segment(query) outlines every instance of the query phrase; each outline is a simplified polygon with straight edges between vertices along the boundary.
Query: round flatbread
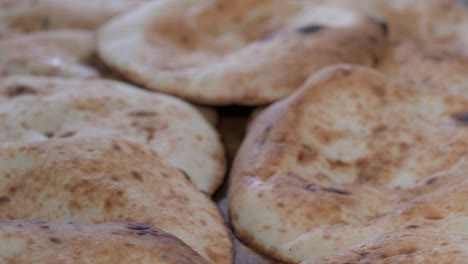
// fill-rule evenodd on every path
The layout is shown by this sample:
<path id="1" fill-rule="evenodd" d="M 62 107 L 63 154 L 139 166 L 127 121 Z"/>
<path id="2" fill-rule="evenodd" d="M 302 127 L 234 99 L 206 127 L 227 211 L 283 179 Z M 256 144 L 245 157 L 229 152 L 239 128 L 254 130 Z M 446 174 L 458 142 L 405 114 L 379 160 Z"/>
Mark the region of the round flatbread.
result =
<path id="1" fill-rule="evenodd" d="M 364 12 L 376 18 L 386 21 L 389 26 L 389 40 L 398 42 L 410 40 L 418 43 L 419 45 L 427 47 L 445 47 L 449 46 L 461 48 L 466 51 L 466 45 L 468 42 L 468 38 L 465 33 L 468 29 L 468 6 L 465 0 L 427 0 L 423 1 L 405 0 L 397 0 L 393 1 L 381 0 L 360 0 L 351 2 L 346 0 L 331 0 L 335 3 L 337 3 L 347 6 L 351 6 L 357 10 Z"/>
<path id="2" fill-rule="evenodd" d="M 171 166 L 166 165 L 151 148 L 119 138 L 87 136 L 62 139 L 53 139 L 41 142 L 1 145 L 0 150 L 0 220 L 23 219 L 38 219 L 61 223 L 75 222 L 82 223 L 99 223 L 121 221 L 143 223 L 158 228 L 179 238 L 211 263 L 232 263 L 232 246 L 230 234 L 216 205 L 204 194 L 195 188 L 182 172 Z M 144 233 L 145 227 L 138 228 Z"/>
<path id="3" fill-rule="evenodd" d="M 468 72 L 468 56 L 462 52 L 446 48 L 440 49 L 438 48 L 426 49 L 414 43 L 408 42 L 404 42 L 392 46 L 389 50 L 388 54 L 382 58 L 378 65 L 377 69 L 382 72 L 390 78 L 403 84 L 407 85 L 420 89 L 444 92 L 464 96 L 468 96 L 468 77 L 466 73 Z"/>
<path id="4" fill-rule="evenodd" d="M 321 6 L 305 1 L 264 0 L 260 1 L 247 1 L 213 0 L 209 1 L 187 0 L 160 0 L 144 4 L 102 26 L 98 33 L 98 53 L 106 64 L 130 80 L 147 88 L 179 96 L 200 103 L 215 105 L 237 104 L 250 105 L 269 103 L 290 94 L 313 72 L 326 65 L 343 62 L 367 65 L 373 65 L 375 59 L 383 49 L 385 41 L 386 25 L 370 18 L 340 7 Z"/>
<path id="5" fill-rule="evenodd" d="M 217 133 L 194 107 L 178 99 L 170 96 L 142 90 L 126 84 L 102 79 L 67 79 L 44 77 L 11 76 L 0 79 L 0 143 L 41 141 L 56 137 L 71 137 L 83 135 L 103 136 L 118 135 L 152 147 L 162 159 L 183 171 L 198 188 L 209 194 L 213 193 L 223 181 L 225 170 L 225 161 L 223 148 Z"/>
<path id="6" fill-rule="evenodd" d="M 465 263 L 468 256 L 468 252 L 467 248 L 468 242 L 468 236 L 464 234 L 437 232 L 429 229 L 411 230 L 416 227 L 408 225 L 407 229 L 388 234 L 381 235 L 374 239 L 369 240 L 346 251 L 335 254 L 318 259 L 311 259 L 302 264 L 324 264 L 347 263 L 372 263 L 387 264 L 424 263 L 428 264 L 451 263 Z"/>
<path id="7" fill-rule="evenodd" d="M 7 264 L 24 264 L 35 263 L 42 264 L 57 263 L 80 264 L 90 263 L 101 264 L 150 263 L 173 264 L 210 263 L 202 257 L 179 239 L 174 236 L 159 229 L 142 224 L 130 223 L 113 223 L 86 225 L 74 223 L 64 224 L 58 224 L 35 220 L 0 221 L 0 262 Z"/>
<path id="8" fill-rule="evenodd" d="M 231 174 L 230 203 L 230 218 L 236 234 L 244 241 L 266 253 L 284 261 L 297 262 L 343 250 L 373 237 L 414 225 L 436 231 L 467 234 L 466 226 L 468 213 L 465 200 L 468 190 L 468 181 L 466 177 L 468 146 L 468 98 L 460 97 L 401 87 L 396 85 L 374 70 L 362 67 L 344 65 L 327 68 L 314 75 L 294 95 L 272 105 L 259 115 L 251 126 L 234 162 Z"/>
<path id="9" fill-rule="evenodd" d="M 100 0 L 86 1 L 64 0 L 0 0 L 0 38 L 9 36 L 20 33 L 56 29 L 94 29 L 116 15 L 132 9 L 145 0 Z"/>
<path id="10" fill-rule="evenodd" d="M 63 30 L 61 31 L 49 31 L 20 35 L 5 39 L 0 39 L 0 76 L 24 74 L 69 77 L 87 78 L 100 76 L 98 70 L 90 65 L 94 58 L 95 54 L 95 42 L 94 35 L 91 31 Z"/>

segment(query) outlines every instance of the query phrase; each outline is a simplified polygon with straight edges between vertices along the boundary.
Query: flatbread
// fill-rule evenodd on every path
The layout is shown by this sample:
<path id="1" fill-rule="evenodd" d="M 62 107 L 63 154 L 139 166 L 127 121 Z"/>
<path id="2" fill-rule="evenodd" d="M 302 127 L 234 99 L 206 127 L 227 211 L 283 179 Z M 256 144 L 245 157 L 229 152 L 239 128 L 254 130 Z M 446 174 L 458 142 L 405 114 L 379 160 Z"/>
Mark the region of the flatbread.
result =
<path id="1" fill-rule="evenodd" d="M 444 92 L 462 96 L 468 96 L 468 56 L 460 51 L 444 48 L 423 48 L 419 45 L 411 42 L 403 42 L 394 45 L 390 48 L 388 54 L 384 56 L 378 65 L 377 69 L 382 72 L 390 78 L 405 85 L 424 90 Z"/>
<path id="2" fill-rule="evenodd" d="M 278 259 L 295 263 L 349 248 L 368 239 L 413 225 L 425 227 L 435 231 L 467 234 L 468 209 L 465 202 L 468 191 L 468 181 L 466 177 L 468 146 L 468 132 L 466 128 L 468 107 L 468 98 L 407 88 L 396 85 L 374 70 L 356 66 L 339 65 L 327 68 L 314 75 L 293 95 L 272 105 L 259 115 L 252 124 L 234 162 L 231 174 L 230 201 L 230 218 L 236 234 L 241 240 Z"/>
<path id="3" fill-rule="evenodd" d="M 415 228 L 409 225 L 408 230 L 404 229 L 393 233 L 382 235 L 358 245 L 347 251 L 317 259 L 312 259 L 305 262 L 303 264 L 360 263 L 398 264 L 409 263 L 423 263 L 428 264 L 451 263 L 465 263 L 468 256 L 468 236 L 465 234 L 449 234 L 445 232 L 435 232 L 429 229 L 411 230 Z"/>
<path id="4" fill-rule="evenodd" d="M 136 6 L 145 0 L 100 0 L 86 1 L 64 0 L 0 0 L 0 38 L 22 33 L 55 29 L 83 29 L 92 30 L 116 15 L 128 11 Z"/>
<path id="5" fill-rule="evenodd" d="M 68 77 L 87 78 L 99 76 L 99 71 L 90 65 L 95 55 L 95 41 L 93 32 L 77 30 L 62 30 L 60 31 L 49 31 L 26 34 L 0 40 L 0 76 L 25 74 Z"/>
<path id="6" fill-rule="evenodd" d="M 39 264 L 62 263 L 84 264 L 89 263 L 101 264 L 148 263 L 174 264 L 193 263 L 209 263 L 179 239 L 172 235 L 161 230 L 143 224 L 129 223 L 111 223 L 91 225 L 86 225 L 74 223 L 64 224 L 59 224 L 35 220 L 0 221 L 0 262 L 7 264 L 26 264 L 35 263 Z"/>
<path id="7" fill-rule="evenodd" d="M 468 38 L 465 33 L 468 29 L 468 6 L 465 0 L 426 0 L 422 1 L 406 0 L 396 0 L 392 1 L 382 0 L 359 0 L 355 1 L 339 0 L 330 0 L 334 3 L 350 6 L 355 9 L 368 14 L 373 17 L 387 22 L 389 29 L 389 40 L 393 42 L 407 41 L 409 40 L 417 42 L 420 45 L 426 47 L 458 47 L 466 50 L 466 45 L 468 42 Z"/>
<path id="8" fill-rule="evenodd" d="M 222 182 L 225 171 L 224 151 L 217 132 L 192 106 L 174 97 L 142 90 L 127 84 L 101 79 L 84 80 L 80 79 L 21 76 L 13 76 L 0 79 L 0 143 L 44 141 L 54 137 L 71 137 L 83 135 L 103 136 L 118 135 L 152 147 L 163 160 L 183 171 L 198 188 L 212 195 Z"/>
<path id="9" fill-rule="evenodd" d="M 208 197 L 194 187 L 184 174 L 159 158 L 153 150 L 140 144 L 131 142 L 121 138 L 99 137 L 88 136 L 59 139 L 30 143 L 1 145 L 0 150 L 0 220 L 25 219 L 38 219 L 61 223 L 75 222 L 87 224 L 122 221 L 148 224 L 176 236 L 205 258 L 212 263 L 232 263 L 232 245 L 229 232 L 217 207 Z"/>
<path id="10" fill-rule="evenodd" d="M 130 80 L 147 88 L 179 96 L 195 102 L 214 105 L 240 104 L 245 105 L 265 104 L 279 99 L 293 92 L 313 72 L 324 66 L 342 62 L 368 65 L 372 65 L 384 47 L 386 28 L 385 24 L 350 10 L 338 7 L 322 6 L 304 1 L 265 0 L 259 1 L 246 1 L 215 0 L 209 1 L 187 0 L 160 0 L 143 4 L 131 11 L 114 19 L 100 28 L 98 34 L 98 53 L 107 65 Z"/>

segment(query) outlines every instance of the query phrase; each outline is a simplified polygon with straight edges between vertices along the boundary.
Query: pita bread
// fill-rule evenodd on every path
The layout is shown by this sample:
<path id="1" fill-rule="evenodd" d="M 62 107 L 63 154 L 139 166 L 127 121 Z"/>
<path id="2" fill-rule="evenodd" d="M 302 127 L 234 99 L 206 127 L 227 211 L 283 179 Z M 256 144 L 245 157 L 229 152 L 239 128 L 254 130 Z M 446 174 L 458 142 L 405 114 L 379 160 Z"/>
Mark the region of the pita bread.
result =
<path id="1" fill-rule="evenodd" d="M 129 12 L 114 19 L 100 28 L 98 34 L 98 53 L 106 64 L 130 80 L 147 88 L 179 96 L 195 102 L 214 105 L 238 104 L 249 105 L 269 103 L 290 94 L 313 72 L 324 66 L 342 62 L 371 65 L 383 49 L 385 41 L 385 25 L 349 10 L 337 7 L 322 6 L 304 1 L 286 1 L 280 0 L 244 1 L 216 0 L 207 1 L 189 0 L 160 0 L 144 4 Z"/>
<path id="2" fill-rule="evenodd" d="M 86 1 L 64 0 L 0 0 L 0 38 L 9 36 L 20 33 L 56 29 L 86 29 L 90 30 L 94 29 L 111 18 L 117 15 L 133 8 L 145 0 L 100 0 Z"/>
<path id="3" fill-rule="evenodd" d="M 232 246 L 229 232 L 217 207 L 208 197 L 194 187 L 184 174 L 159 158 L 153 150 L 140 144 L 117 138 L 88 136 L 49 140 L 41 142 L 3 145 L 0 149 L 0 220 L 21 219 L 40 219 L 60 223 L 74 222 L 83 223 L 99 223 L 119 221 L 145 223 L 176 236 L 212 263 L 232 263 Z"/>
<path id="4" fill-rule="evenodd" d="M 467 210 L 465 200 L 468 193 L 468 181 L 466 177 L 468 146 L 468 132 L 466 128 L 468 105 L 468 98 L 452 96 L 396 86 L 381 74 L 371 69 L 355 66 L 339 65 L 327 68 L 314 75 L 293 95 L 272 105 L 259 115 L 252 124 L 234 162 L 231 173 L 230 202 L 230 218 L 236 234 L 245 242 L 278 259 L 295 263 L 349 248 L 368 239 L 412 225 L 430 228 L 436 231 L 451 230 L 455 233 L 467 234 Z"/>
<path id="5" fill-rule="evenodd" d="M 94 34 L 88 31 L 68 30 L 63 31 L 50 31 L 20 35 L 6 39 L 0 40 L 0 75 L 14 75 L 25 74 L 55 76 L 87 78 L 92 77 L 97 77 L 100 73 L 88 64 L 93 58 L 95 49 L 94 40 Z"/>
<path id="6" fill-rule="evenodd" d="M 172 235 L 161 230 L 143 224 L 127 223 L 111 223 L 91 225 L 86 225 L 73 223 L 65 224 L 59 224 L 42 221 L 25 220 L 10 221 L 0 222 L 0 262 L 7 264 L 23 264 L 36 263 L 40 264 L 63 263 L 83 264 L 88 263 L 102 264 L 107 263 L 119 264 L 130 263 L 153 263 L 170 264 L 193 263 L 209 263 L 179 239 Z"/>
<path id="7" fill-rule="evenodd" d="M 393 233 L 382 235 L 358 245 L 347 251 L 318 259 L 311 259 L 302 264 L 321 264 L 344 263 L 378 263 L 382 264 L 409 263 L 424 263 L 428 264 L 451 263 L 465 263 L 468 256 L 468 236 L 465 234 L 450 234 L 421 229 L 422 230 L 403 230 Z"/>
<path id="8" fill-rule="evenodd" d="M 71 137 L 83 135 L 103 136 L 118 135 L 150 146 L 168 163 L 184 171 L 196 186 L 211 195 L 222 183 L 225 171 L 225 161 L 223 147 L 216 132 L 197 110 L 188 104 L 171 96 L 145 91 L 123 83 L 101 79 L 86 80 L 78 79 L 67 79 L 44 77 L 13 76 L 0 79 L 0 142 L 29 142 L 46 140 L 52 137 Z"/>
<path id="9" fill-rule="evenodd" d="M 461 52 L 448 49 L 425 49 L 416 44 L 408 42 L 404 42 L 393 46 L 389 51 L 388 55 L 384 56 L 377 69 L 386 74 L 390 78 L 402 83 L 416 88 L 450 93 L 464 96 L 468 96 L 468 78 L 466 73 L 468 72 L 468 57 Z"/>
<path id="10" fill-rule="evenodd" d="M 349 5 L 358 10 L 365 12 L 374 17 L 383 20 L 387 22 L 389 26 L 389 39 L 393 42 L 407 41 L 409 40 L 417 42 L 420 46 L 429 47 L 446 47 L 450 46 L 455 47 L 464 48 L 468 42 L 468 38 L 465 33 L 468 28 L 468 9 L 465 1 L 459 0 L 427 0 L 423 1 L 405 0 L 396 0 L 392 1 L 382 0 L 362 0 L 354 1 L 338 0 L 337 2 L 345 5 Z"/>

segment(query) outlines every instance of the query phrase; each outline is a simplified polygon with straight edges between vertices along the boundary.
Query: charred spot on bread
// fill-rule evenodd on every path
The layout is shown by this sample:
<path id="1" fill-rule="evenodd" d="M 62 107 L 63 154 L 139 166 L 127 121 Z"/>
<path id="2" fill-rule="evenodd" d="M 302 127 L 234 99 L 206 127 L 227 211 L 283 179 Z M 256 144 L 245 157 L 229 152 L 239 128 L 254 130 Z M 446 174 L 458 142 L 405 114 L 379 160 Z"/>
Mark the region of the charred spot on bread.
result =
<path id="1" fill-rule="evenodd" d="M 417 225 L 409 225 L 404 228 L 406 229 L 416 229 L 420 227 Z"/>
<path id="2" fill-rule="evenodd" d="M 321 25 L 315 24 L 310 24 L 312 25 L 307 25 L 299 28 L 298 27 L 297 32 L 304 34 L 309 34 L 316 33 L 324 29 L 325 27 Z"/>
<path id="3" fill-rule="evenodd" d="M 311 183 L 304 185 L 303 188 L 308 191 L 314 192 L 317 191 L 316 185 L 312 183 Z"/>
<path id="4" fill-rule="evenodd" d="M 347 191 L 333 188 L 323 188 L 322 190 L 326 192 L 334 193 L 340 195 L 350 195 L 351 193 Z"/>
<path id="5" fill-rule="evenodd" d="M 465 124 L 463 125 L 468 125 L 468 112 L 460 112 L 462 113 L 457 113 L 453 115 L 452 114 L 452 118 L 459 122 Z"/>
<path id="6" fill-rule="evenodd" d="M 61 240 L 56 237 L 49 237 L 49 240 L 53 243 L 57 244 L 61 243 Z"/>
<path id="7" fill-rule="evenodd" d="M 0 197 L 0 204 L 9 202 L 10 200 L 10 198 L 5 196 L 1 196 L 3 197 Z"/>
<path id="8" fill-rule="evenodd" d="M 6 89 L 6 95 L 11 98 L 12 97 L 13 97 L 30 94 L 37 94 L 37 91 L 34 89 L 26 85 L 22 85 L 21 84 L 17 85 L 11 86 Z"/>
<path id="9" fill-rule="evenodd" d="M 139 231 L 151 229 L 151 227 L 150 226 L 146 224 L 136 223 L 128 223 L 126 227 L 129 229 L 137 231 Z"/>

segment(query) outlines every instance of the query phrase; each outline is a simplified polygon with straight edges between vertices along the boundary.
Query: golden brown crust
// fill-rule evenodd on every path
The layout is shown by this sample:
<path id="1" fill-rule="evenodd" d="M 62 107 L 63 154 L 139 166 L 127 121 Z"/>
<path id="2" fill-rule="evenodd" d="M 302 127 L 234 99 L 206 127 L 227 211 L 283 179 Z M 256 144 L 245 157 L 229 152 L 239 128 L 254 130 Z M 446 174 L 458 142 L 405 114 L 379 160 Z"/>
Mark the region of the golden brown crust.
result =
<path id="1" fill-rule="evenodd" d="M 36 220 L 0 221 L 0 262 L 7 264 L 19 264 L 36 263 L 41 264 L 58 263 L 77 264 L 94 263 L 98 264 L 151 263 L 171 264 L 196 263 L 210 263 L 193 250 L 186 244 L 176 237 L 159 229 L 144 224 L 130 223 L 111 223 L 87 225 L 75 223 L 59 224 Z"/>
<path id="2" fill-rule="evenodd" d="M 0 149 L 0 175 L 2 184 L 0 186 L 0 218 L 5 220 L 31 218 L 63 223 L 71 222 L 88 223 L 100 223 L 112 221 L 123 221 L 145 223 L 175 235 L 212 263 L 232 263 L 232 245 L 229 232 L 217 207 L 208 197 L 193 186 L 183 173 L 161 161 L 153 150 L 121 138 L 104 137 L 98 138 L 90 136 L 78 137 L 57 139 L 27 144 L 13 144 L 3 145 Z"/>
<path id="3" fill-rule="evenodd" d="M 251 105 L 269 103 L 290 94 L 313 72 L 324 66 L 340 62 L 372 65 L 383 49 L 385 42 L 385 33 L 381 23 L 347 9 L 336 7 L 322 6 L 304 1 L 263 0 L 259 1 L 236 1 L 220 0 L 205 2 L 193 0 L 160 0 L 143 5 L 129 13 L 113 20 L 99 29 L 98 51 L 102 59 L 111 67 L 129 79 L 147 88 L 173 94 L 197 102 L 216 105 L 235 104 Z"/>
<path id="4" fill-rule="evenodd" d="M 379 234 L 389 232 L 414 224 L 441 231 L 445 228 L 457 230 L 457 223 L 462 222 L 465 212 L 463 197 L 466 191 L 463 170 L 466 163 L 463 158 L 468 154 L 468 133 L 464 127 L 468 105 L 467 99 L 406 88 L 392 84 L 382 75 L 373 70 L 354 66 L 337 66 L 322 70 L 307 81 L 302 88 L 291 96 L 267 108 L 253 123 L 238 153 L 231 172 L 230 205 L 230 217 L 236 234 L 243 240 L 284 261 L 299 262 L 311 257 L 342 250 Z"/>

